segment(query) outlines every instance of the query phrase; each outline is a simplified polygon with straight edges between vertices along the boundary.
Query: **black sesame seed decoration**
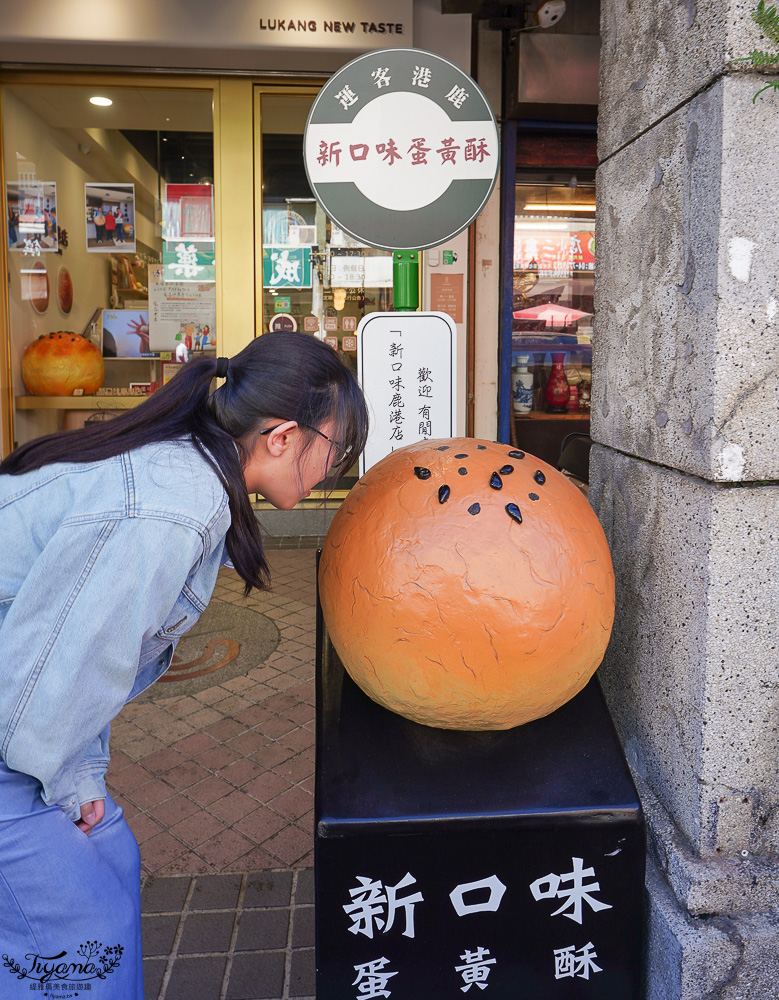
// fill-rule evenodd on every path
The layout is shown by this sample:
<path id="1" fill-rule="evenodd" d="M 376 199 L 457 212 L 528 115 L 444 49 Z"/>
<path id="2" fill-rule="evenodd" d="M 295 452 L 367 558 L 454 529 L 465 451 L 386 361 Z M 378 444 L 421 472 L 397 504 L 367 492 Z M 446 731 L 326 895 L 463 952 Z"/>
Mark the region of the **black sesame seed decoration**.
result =
<path id="1" fill-rule="evenodd" d="M 439 446 L 436 450 L 440 451 L 442 452 L 450 449 L 450 446 Z"/>
<path id="2" fill-rule="evenodd" d="M 467 453 L 461 453 L 455 455 L 455 458 L 459 460 L 469 457 Z"/>
<path id="3" fill-rule="evenodd" d="M 446 503 L 450 496 L 450 487 L 447 485 L 442 485 L 438 491 L 438 499 L 440 504 Z"/>
<path id="4" fill-rule="evenodd" d="M 510 474 L 514 471 L 514 467 L 511 465 L 505 465 L 499 469 L 500 475 L 506 475 Z"/>
<path id="5" fill-rule="evenodd" d="M 486 450 L 486 446 L 482 445 L 477 445 L 477 450 Z"/>
<path id="6" fill-rule="evenodd" d="M 540 500 L 538 495 L 534 493 L 530 493 L 528 498 L 532 501 L 536 501 Z"/>
<path id="7" fill-rule="evenodd" d="M 480 511 L 480 504 L 477 502 L 471 505 L 468 509 L 468 513 L 472 515 L 477 515 Z"/>
<path id="8" fill-rule="evenodd" d="M 508 453 L 509 457 L 521 460 L 525 458 L 525 453 L 517 450 L 513 450 Z"/>
<path id="9" fill-rule="evenodd" d="M 421 480 L 426 480 L 430 478 L 431 474 L 430 470 L 424 467 L 415 467 L 414 472 L 417 478 Z"/>
<path id="10" fill-rule="evenodd" d="M 539 469 L 534 475 L 534 480 L 540 485 L 544 485 L 546 478 L 544 474 Z"/>
<path id="11" fill-rule="evenodd" d="M 518 506 L 514 503 L 510 503 L 506 505 L 505 510 L 513 520 L 520 524 L 522 523 L 522 516 Z"/>
<path id="12" fill-rule="evenodd" d="M 468 470 L 464 467 L 459 467 L 457 471 L 459 475 L 464 476 L 468 474 Z"/>
<path id="13" fill-rule="evenodd" d="M 493 472 L 491 476 L 489 485 L 492 489 L 497 490 L 501 490 L 503 485 L 501 478 L 497 472 Z"/>

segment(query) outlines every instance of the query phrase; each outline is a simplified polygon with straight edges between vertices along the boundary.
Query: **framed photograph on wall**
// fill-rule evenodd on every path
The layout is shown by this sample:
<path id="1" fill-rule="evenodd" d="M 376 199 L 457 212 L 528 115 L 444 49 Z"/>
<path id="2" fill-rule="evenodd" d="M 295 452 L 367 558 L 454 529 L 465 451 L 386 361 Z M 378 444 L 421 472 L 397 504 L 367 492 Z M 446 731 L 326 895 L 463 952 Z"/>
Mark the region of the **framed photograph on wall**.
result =
<path id="1" fill-rule="evenodd" d="M 135 208 L 135 184 L 110 183 L 104 184 L 85 183 L 86 248 L 89 253 L 136 253 Z"/>
<path id="2" fill-rule="evenodd" d="M 56 182 L 32 181 L 8 181 L 6 185 L 6 197 L 8 228 L 8 245 L 10 250 L 16 250 L 32 256 L 38 256 L 44 252 L 58 252 L 57 205 Z"/>

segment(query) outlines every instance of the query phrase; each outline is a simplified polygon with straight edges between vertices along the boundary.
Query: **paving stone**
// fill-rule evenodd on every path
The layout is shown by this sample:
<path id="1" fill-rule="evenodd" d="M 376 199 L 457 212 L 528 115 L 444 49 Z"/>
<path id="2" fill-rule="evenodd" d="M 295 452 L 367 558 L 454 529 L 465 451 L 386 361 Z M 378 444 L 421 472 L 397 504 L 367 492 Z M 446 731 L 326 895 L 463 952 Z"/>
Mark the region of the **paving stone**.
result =
<path id="1" fill-rule="evenodd" d="M 294 948 L 313 947 L 315 943 L 315 913 L 313 905 L 309 906 L 296 906 L 293 911 L 293 923 L 292 946 Z"/>
<path id="2" fill-rule="evenodd" d="M 261 731 L 251 729 L 242 731 L 238 736 L 234 737 L 227 742 L 228 746 L 243 756 L 247 756 L 252 753 L 263 748 L 269 741 L 269 737 Z M 263 728 L 269 723 L 263 723 L 261 728 Z"/>
<path id="3" fill-rule="evenodd" d="M 168 832 L 164 831 L 144 842 L 144 848 L 142 856 L 142 861 L 147 869 L 153 872 L 177 858 L 186 852 L 186 847 Z"/>
<path id="4" fill-rule="evenodd" d="M 249 813 L 256 809 L 257 801 L 238 788 L 229 794 L 213 803 L 209 807 L 209 811 L 220 818 L 228 825 L 232 825 Z"/>
<path id="5" fill-rule="evenodd" d="M 178 947 L 178 954 L 201 954 L 227 952 L 230 944 L 235 917 L 235 911 L 213 912 L 188 913 L 185 919 L 182 935 Z"/>
<path id="6" fill-rule="evenodd" d="M 228 829 L 199 846 L 197 850 L 198 855 L 202 857 L 219 869 L 248 853 L 256 845 L 234 829 Z"/>
<path id="7" fill-rule="evenodd" d="M 289 819 L 296 820 L 310 811 L 313 807 L 313 797 L 311 793 L 299 787 L 295 786 L 275 797 L 269 804 L 276 812 Z"/>
<path id="8" fill-rule="evenodd" d="M 162 774 L 170 770 L 177 765 L 186 762 L 186 757 L 177 750 L 169 747 L 144 759 L 144 767 L 156 774 Z"/>
<path id="9" fill-rule="evenodd" d="M 153 778 L 135 788 L 130 790 L 127 794 L 130 799 L 142 809 L 149 809 L 175 794 L 175 789 L 159 778 Z"/>
<path id="10" fill-rule="evenodd" d="M 263 844 L 268 838 L 276 834 L 287 825 L 284 819 L 267 807 L 261 807 L 237 822 L 234 827 L 253 842 L 251 846 Z"/>
<path id="11" fill-rule="evenodd" d="M 190 758 L 195 757 L 209 749 L 215 745 L 215 741 L 209 734 L 198 732 L 190 735 L 176 743 L 174 748 L 181 753 Z"/>
<path id="12" fill-rule="evenodd" d="M 273 743 L 252 754 L 252 759 L 265 768 L 273 768 L 277 765 L 289 759 L 294 754 L 289 749 L 276 743 Z"/>
<path id="13" fill-rule="evenodd" d="M 175 793 L 171 797 L 149 809 L 149 813 L 159 822 L 163 824 L 168 828 L 187 818 L 199 810 L 199 806 L 181 794 Z"/>
<path id="14" fill-rule="evenodd" d="M 192 725 L 199 729 L 203 729 L 217 722 L 221 719 L 221 713 L 209 707 L 204 707 L 197 711 L 187 716 L 187 721 Z"/>
<path id="15" fill-rule="evenodd" d="M 201 810 L 172 827 L 170 832 L 191 848 L 195 848 L 225 830 L 224 824 L 217 818 L 202 810 Z"/>
<path id="16" fill-rule="evenodd" d="M 315 953 L 313 948 L 293 951 L 291 958 L 289 980 L 289 997 L 313 997 L 315 993 L 316 972 L 315 961 Z"/>
<path id="17" fill-rule="evenodd" d="M 229 862 L 223 865 L 221 871 L 230 872 L 264 871 L 277 868 L 279 864 L 279 860 L 260 847 L 255 847 L 251 851 L 232 862 Z"/>
<path id="18" fill-rule="evenodd" d="M 165 992 L 165 1000 L 192 1000 L 196 997 L 212 1000 L 219 997 L 226 967 L 227 955 L 213 957 L 195 958 L 184 957 L 176 959 L 173 966 L 172 973 Z"/>
<path id="19" fill-rule="evenodd" d="M 263 842 L 263 848 L 278 858 L 285 865 L 291 865 L 310 851 L 312 844 L 311 836 L 294 826 L 289 826 L 270 839 Z"/>
<path id="20" fill-rule="evenodd" d="M 292 873 L 288 871 L 264 871 L 247 875 L 246 883 L 244 891 L 243 904 L 244 909 L 255 907 L 285 907 L 290 905 L 292 886 Z"/>
<path id="21" fill-rule="evenodd" d="M 163 827 L 148 816 L 142 813 L 139 813 L 128 821 L 133 834 L 139 845 L 143 843 L 147 840 L 163 831 Z"/>
<path id="22" fill-rule="evenodd" d="M 315 890 L 314 873 L 313 869 L 306 869 L 298 874 L 294 901 L 296 905 L 309 904 L 313 904 L 315 897 Z"/>
<path id="23" fill-rule="evenodd" d="M 218 872 L 216 867 L 190 850 L 158 868 L 157 875 L 183 875 L 212 874 Z"/>
<path id="24" fill-rule="evenodd" d="M 226 741 L 233 737 L 238 735 L 244 731 L 244 727 L 234 719 L 227 718 L 207 728 L 207 733 L 220 742 Z"/>
<path id="25" fill-rule="evenodd" d="M 136 763 L 124 768 L 116 774 L 111 774 L 111 786 L 122 793 L 127 793 L 138 786 L 148 781 L 151 776 L 147 770 L 141 765 Z"/>
<path id="26" fill-rule="evenodd" d="M 262 773 L 262 767 L 254 761 L 249 759 L 241 759 L 220 770 L 220 775 L 228 780 L 231 786 L 241 787 Z"/>
<path id="27" fill-rule="evenodd" d="M 169 915 L 142 915 L 142 924 L 143 955 L 149 957 L 160 956 L 169 957 L 180 920 L 179 913 Z"/>
<path id="28" fill-rule="evenodd" d="M 226 996 L 226 1000 L 264 1000 L 264 998 L 278 998 L 282 996 L 286 956 L 284 951 L 253 954 L 235 954 L 232 964 Z M 165 1000 L 175 1000 L 168 995 Z"/>
<path id="29" fill-rule="evenodd" d="M 179 914 L 182 909 L 188 893 L 191 882 L 191 878 L 158 878 L 150 877 L 143 886 L 141 895 L 142 901 L 142 912 L 147 913 L 157 913 L 171 911 Z"/>
<path id="30" fill-rule="evenodd" d="M 213 876 L 196 879 L 189 907 L 195 910 L 233 908 L 237 906 L 242 879 L 240 875 L 230 875 Z"/>
<path id="31" fill-rule="evenodd" d="M 208 776 L 206 769 L 192 761 L 188 761 L 180 764 L 165 773 L 165 780 L 178 789 L 187 788 Z"/>
<path id="32" fill-rule="evenodd" d="M 285 778 L 271 771 L 266 771 L 243 787 L 243 791 L 249 794 L 259 801 L 267 802 L 274 798 L 282 792 L 292 787 L 290 782 Z"/>
<path id="33" fill-rule="evenodd" d="M 146 1000 L 156 1000 L 159 994 L 167 964 L 168 958 L 163 958 L 143 959 L 143 967 L 144 989 Z"/>
<path id="34" fill-rule="evenodd" d="M 187 788 L 186 794 L 195 801 L 200 804 L 206 806 L 223 797 L 231 791 L 233 786 L 221 777 L 212 775 L 192 786 Z"/>
<path id="35" fill-rule="evenodd" d="M 225 746 L 217 745 L 197 757 L 197 762 L 212 771 L 217 771 L 240 759 L 240 755 L 235 751 Z"/>
<path id="36" fill-rule="evenodd" d="M 279 742 L 288 747 L 296 751 L 300 751 L 314 745 L 315 739 L 314 734 L 308 730 L 301 727 L 293 730 L 285 735 L 279 738 Z"/>
<path id="37" fill-rule="evenodd" d="M 235 948 L 239 951 L 274 950 L 286 948 L 289 929 L 290 912 L 287 907 L 268 909 L 244 910 L 241 914 Z"/>

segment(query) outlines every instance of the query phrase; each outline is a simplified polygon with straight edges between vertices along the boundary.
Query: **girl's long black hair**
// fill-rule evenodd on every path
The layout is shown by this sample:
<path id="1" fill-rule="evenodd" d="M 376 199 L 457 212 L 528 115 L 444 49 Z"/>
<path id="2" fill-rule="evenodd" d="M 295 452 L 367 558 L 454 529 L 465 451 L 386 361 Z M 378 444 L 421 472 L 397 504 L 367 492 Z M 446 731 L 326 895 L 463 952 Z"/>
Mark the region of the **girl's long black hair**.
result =
<path id="1" fill-rule="evenodd" d="M 267 589 L 270 574 L 262 545 L 261 532 L 246 489 L 243 470 L 259 431 L 272 419 L 297 420 L 304 444 L 301 454 L 311 446 L 324 422 L 331 421 L 333 439 L 350 448 L 355 458 L 364 448 L 369 426 L 365 400 L 354 376 L 329 346 L 312 336 L 298 332 L 261 334 L 230 360 L 226 380 L 213 392 L 209 391 L 218 365 L 213 357 L 190 360 L 174 378 L 142 404 L 109 421 L 97 423 L 76 430 L 45 435 L 17 448 L 0 463 L 0 474 L 20 474 L 59 462 L 95 462 L 156 442 L 189 438 L 219 477 L 227 493 L 232 518 L 225 542 L 232 564 L 245 582 L 247 595 L 254 588 Z"/>

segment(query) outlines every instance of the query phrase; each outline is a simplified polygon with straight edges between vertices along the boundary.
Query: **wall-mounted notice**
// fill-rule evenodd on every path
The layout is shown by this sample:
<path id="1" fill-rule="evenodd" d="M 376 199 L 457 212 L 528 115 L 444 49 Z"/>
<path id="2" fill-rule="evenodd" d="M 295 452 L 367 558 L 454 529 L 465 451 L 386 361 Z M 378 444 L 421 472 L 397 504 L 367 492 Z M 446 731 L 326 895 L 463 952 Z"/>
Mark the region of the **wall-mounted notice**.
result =
<path id="1" fill-rule="evenodd" d="M 150 265 L 148 270 L 149 276 L 149 334 L 151 351 L 173 351 L 179 343 L 184 343 L 189 351 L 197 351 L 215 347 L 216 295 L 214 283 L 199 284 L 189 281 L 164 281 L 165 267 L 160 265 Z"/>
<path id="2" fill-rule="evenodd" d="M 452 318 L 444 313 L 411 312 L 407 313 L 372 313 L 362 319 L 357 332 L 358 346 L 358 373 L 370 411 L 371 427 L 366 448 L 360 459 L 360 475 L 392 451 L 420 440 L 453 437 L 457 426 L 457 397 L 456 386 L 457 330 Z"/>

